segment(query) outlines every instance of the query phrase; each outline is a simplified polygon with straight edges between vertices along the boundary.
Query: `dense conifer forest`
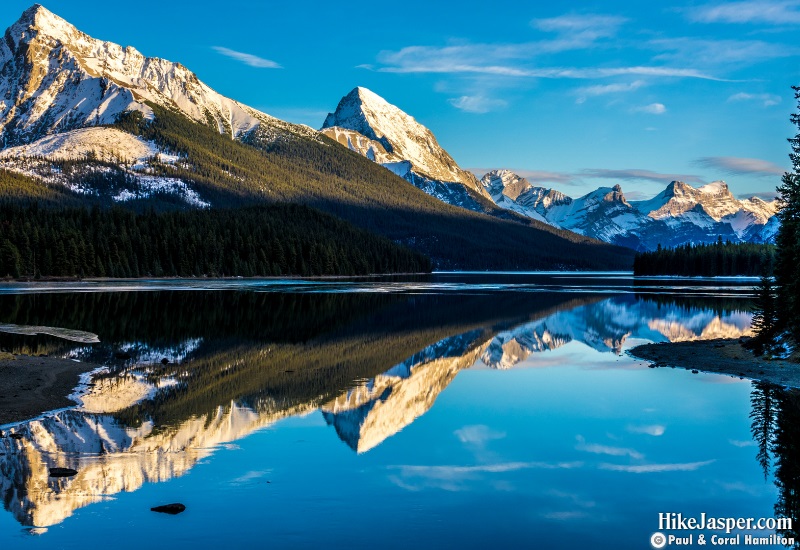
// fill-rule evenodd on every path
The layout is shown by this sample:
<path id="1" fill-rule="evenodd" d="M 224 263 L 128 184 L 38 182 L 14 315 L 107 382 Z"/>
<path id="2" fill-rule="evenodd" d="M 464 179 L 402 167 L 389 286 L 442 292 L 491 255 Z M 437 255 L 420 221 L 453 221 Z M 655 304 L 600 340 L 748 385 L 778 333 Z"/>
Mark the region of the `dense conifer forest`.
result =
<path id="1" fill-rule="evenodd" d="M 316 210 L 301 205 L 279 204 L 222 209 L 136 213 L 118 208 L 44 208 L 35 203 L 27 204 L 0 203 L 0 277 L 35 277 L 48 276 L 72 277 L 217 276 L 350 275 L 393 272 L 426 272 L 431 270 L 430 261 L 423 255 Z"/>
<path id="2" fill-rule="evenodd" d="M 768 244 L 738 243 L 722 242 L 720 238 L 715 244 L 691 244 L 669 249 L 660 247 L 655 251 L 637 253 L 634 259 L 634 275 L 721 276 L 760 276 L 767 265 L 773 264 L 776 246 Z"/>

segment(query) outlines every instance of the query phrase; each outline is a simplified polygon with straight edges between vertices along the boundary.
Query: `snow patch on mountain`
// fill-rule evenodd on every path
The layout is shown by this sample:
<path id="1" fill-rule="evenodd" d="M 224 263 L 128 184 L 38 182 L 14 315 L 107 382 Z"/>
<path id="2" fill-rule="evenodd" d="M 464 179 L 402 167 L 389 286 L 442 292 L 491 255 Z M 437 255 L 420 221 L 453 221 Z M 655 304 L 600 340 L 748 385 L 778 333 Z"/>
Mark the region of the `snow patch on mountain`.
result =
<path id="1" fill-rule="evenodd" d="M 198 193 L 189 187 L 186 183 L 179 179 L 175 178 L 152 176 L 138 176 L 136 181 L 138 185 L 133 189 L 124 189 L 111 198 L 116 202 L 126 202 L 132 200 L 149 198 L 156 194 L 165 194 L 177 196 L 189 205 L 200 208 L 209 208 L 211 204 L 201 199 Z"/>
<path id="2" fill-rule="evenodd" d="M 178 198 L 191 207 L 206 208 L 211 206 L 190 184 L 178 178 L 147 174 L 153 170 L 149 162 L 144 163 L 140 162 L 130 167 L 120 166 L 111 166 L 93 161 L 89 161 L 68 167 L 61 166 L 57 149 L 51 158 L 35 156 L 12 156 L 0 157 L 0 168 L 27 176 L 38 181 L 44 186 L 61 186 L 73 193 L 89 197 L 108 198 L 116 202 L 126 202 L 139 199 L 146 199 L 159 195 L 168 195 Z M 158 153 L 153 157 L 156 161 L 171 164 L 179 161 L 179 157 L 163 153 Z M 110 183 L 98 184 L 103 179 Z"/>
<path id="3" fill-rule="evenodd" d="M 101 161 L 131 163 L 144 163 L 147 159 L 159 155 L 159 151 L 154 144 L 120 130 L 108 127 L 89 127 L 58 134 L 46 136 L 32 143 L 8 148 L 0 151 L 0 158 L 42 157 L 51 160 L 82 160 L 91 157 Z"/>

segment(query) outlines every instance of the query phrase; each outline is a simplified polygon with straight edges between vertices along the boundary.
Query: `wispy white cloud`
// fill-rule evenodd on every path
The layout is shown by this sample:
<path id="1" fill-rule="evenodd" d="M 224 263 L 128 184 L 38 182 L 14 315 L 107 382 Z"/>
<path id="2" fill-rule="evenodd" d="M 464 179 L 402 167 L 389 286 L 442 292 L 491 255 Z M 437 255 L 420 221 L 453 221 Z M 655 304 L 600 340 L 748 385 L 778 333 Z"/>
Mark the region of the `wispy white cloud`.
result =
<path id="1" fill-rule="evenodd" d="M 562 67 L 530 67 L 522 63 L 508 63 L 509 60 L 530 57 L 523 54 L 533 47 L 529 45 L 508 45 L 474 44 L 445 47 L 421 46 L 407 47 L 395 52 L 383 51 L 377 56 L 381 66 L 374 70 L 381 72 L 403 74 L 443 74 L 488 75 L 498 77 L 559 79 L 597 79 L 622 76 L 637 76 L 691 78 L 711 80 L 724 80 L 717 77 L 693 68 L 638 65 L 632 66 L 584 68 Z"/>
<path id="2" fill-rule="evenodd" d="M 635 112 L 639 112 L 648 114 L 659 115 L 663 114 L 667 112 L 666 106 L 661 103 L 652 103 L 647 105 L 633 108 L 632 111 Z"/>
<path id="3" fill-rule="evenodd" d="M 251 471 L 247 472 L 241 476 L 234 479 L 230 481 L 230 485 L 240 485 L 256 480 L 260 479 L 268 475 L 272 470 L 260 470 L 258 471 Z"/>
<path id="4" fill-rule="evenodd" d="M 724 172 L 731 175 L 753 175 L 765 177 L 781 176 L 787 170 L 771 162 L 755 158 L 735 157 L 704 157 L 696 160 L 699 165 Z"/>
<path id="5" fill-rule="evenodd" d="M 728 102 L 754 101 L 761 103 L 764 107 L 774 106 L 780 103 L 782 98 L 778 95 L 765 93 L 755 94 L 740 92 L 729 97 Z"/>
<path id="6" fill-rule="evenodd" d="M 633 473 L 658 473 L 680 471 L 694 471 L 711 464 L 716 460 L 708 460 L 699 462 L 683 463 L 657 464 L 629 465 L 622 465 L 606 463 L 601 463 L 597 468 L 604 470 Z"/>
<path id="7" fill-rule="evenodd" d="M 605 179 L 626 180 L 641 180 L 652 181 L 660 183 L 669 183 L 673 181 L 683 181 L 687 183 L 706 183 L 703 179 L 696 175 L 686 174 L 661 173 L 644 169 L 614 169 L 592 168 L 584 170 L 580 173 L 586 177 Z"/>
<path id="8" fill-rule="evenodd" d="M 654 425 L 631 425 L 627 427 L 627 431 L 638 434 L 644 434 L 654 436 L 662 436 L 665 432 L 665 426 L 656 424 Z"/>
<path id="9" fill-rule="evenodd" d="M 418 465 L 407 465 L 389 466 L 388 469 L 397 469 L 406 474 L 430 477 L 443 477 L 447 478 L 458 477 L 465 474 L 484 473 L 501 473 L 529 469 L 555 470 L 560 469 L 574 469 L 582 467 L 584 463 L 580 461 L 566 462 L 535 462 L 508 462 L 467 466 L 447 465 L 438 466 Z"/>
<path id="10" fill-rule="evenodd" d="M 251 54 L 237 51 L 225 47 L 215 46 L 211 49 L 213 49 L 222 55 L 229 57 L 250 66 L 258 68 L 274 68 L 272 69 L 282 68 L 281 65 L 274 61 Z"/>
<path id="11" fill-rule="evenodd" d="M 530 23 L 534 28 L 545 32 L 556 33 L 557 39 L 539 42 L 540 50 L 548 52 L 581 49 L 595 46 L 597 41 L 601 39 L 614 37 L 622 25 L 628 21 L 625 17 L 591 14 L 566 14 L 558 17 L 535 19 Z"/>
<path id="12" fill-rule="evenodd" d="M 578 442 L 575 448 L 579 451 L 596 454 L 600 454 L 612 456 L 626 456 L 638 460 L 645 458 L 643 454 L 633 449 L 620 447 L 597 444 L 587 443 L 582 436 L 577 436 Z"/>
<path id="13" fill-rule="evenodd" d="M 504 438 L 506 436 L 505 432 L 501 432 L 493 430 L 485 425 L 468 425 L 456 430 L 453 434 L 463 443 L 483 447 L 490 441 Z"/>
<path id="14" fill-rule="evenodd" d="M 535 184 L 547 182 L 550 183 L 558 183 L 564 185 L 577 185 L 577 182 L 574 182 L 576 175 L 567 173 L 542 170 L 520 169 L 522 170 L 513 170 L 519 175 L 527 179 Z"/>
<path id="15" fill-rule="evenodd" d="M 451 105 L 460 110 L 472 113 L 483 114 L 503 108 L 507 106 L 507 102 L 505 100 L 489 98 L 481 95 L 464 95 L 457 98 L 453 98 L 448 100 Z"/>
<path id="16" fill-rule="evenodd" d="M 644 80 L 636 80 L 631 82 L 600 85 L 587 86 L 576 89 L 575 93 L 578 97 L 576 100 L 577 103 L 584 103 L 588 97 L 593 97 L 621 93 L 632 92 L 646 85 Z"/>
<path id="17" fill-rule="evenodd" d="M 388 477 L 398 487 L 411 491 L 417 491 L 427 488 L 434 488 L 449 491 L 461 491 L 468 488 L 468 482 L 481 479 L 488 474 L 500 474 L 530 469 L 556 470 L 561 469 L 574 469 L 583 467 L 583 462 L 500 462 L 494 463 L 465 466 L 447 465 L 441 466 L 408 465 L 388 466 L 387 470 L 399 472 Z M 508 490 L 512 487 L 501 484 L 504 490 Z"/>
<path id="18" fill-rule="evenodd" d="M 745 0 L 747 1 L 730 2 L 707 4 L 687 9 L 686 13 L 690 21 L 705 23 L 731 23 L 738 24 L 751 23 L 784 26 L 800 24 L 800 1 L 794 0 Z"/>
<path id="19" fill-rule="evenodd" d="M 696 67 L 717 67 L 724 66 L 735 69 L 739 66 L 756 64 L 765 61 L 799 55 L 800 50 L 797 46 L 757 40 L 717 39 L 713 40 L 683 37 L 674 37 L 646 41 L 645 46 L 659 52 L 653 59 L 676 64 L 686 64 Z"/>

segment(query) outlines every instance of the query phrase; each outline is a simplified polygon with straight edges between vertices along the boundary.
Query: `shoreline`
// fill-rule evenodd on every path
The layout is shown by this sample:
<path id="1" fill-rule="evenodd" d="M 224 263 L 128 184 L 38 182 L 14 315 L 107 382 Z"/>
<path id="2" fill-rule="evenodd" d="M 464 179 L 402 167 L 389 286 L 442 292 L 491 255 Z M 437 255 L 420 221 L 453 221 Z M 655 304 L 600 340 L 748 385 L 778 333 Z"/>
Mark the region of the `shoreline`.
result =
<path id="1" fill-rule="evenodd" d="M 49 411 L 72 407 L 80 404 L 72 397 L 77 395 L 76 390 L 81 384 L 84 375 L 99 368 L 99 365 L 52 357 L 3 354 L 0 358 L 0 426 L 24 421 L 38 416 Z"/>
<path id="2" fill-rule="evenodd" d="M 213 280 L 301 280 L 354 279 L 393 276 L 414 276 L 431 275 L 438 272 L 432 271 L 430 272 L 399 272 L 377 273 L 354 275 L 299 275 L 295 274 L 275 276 L 212 276 L 208 275 L 194 276 L 147 276 L 118 278 L 108 277 L 77 277 L 43 276 L 38 278 L 28 277 L 13 278 L 9 277 L 0 278 L 0 284 L 28 283 L 32 284 L 45 283 L 92 283 L 142 281 Z"/>
<path id="3" fill-rule="evenodd" d="M 715 339 L 682 342 L 642 344 L 627 351 L 630 356 L 650 362 L 650 368 L 682 368 L 686 370 L 726 375 L 758 381 L 795 389 L 800 388 L 800 364 L 781 359 L 768 359 L 754 356 L 750 351 L 743 348 L 741 339 Z"/>

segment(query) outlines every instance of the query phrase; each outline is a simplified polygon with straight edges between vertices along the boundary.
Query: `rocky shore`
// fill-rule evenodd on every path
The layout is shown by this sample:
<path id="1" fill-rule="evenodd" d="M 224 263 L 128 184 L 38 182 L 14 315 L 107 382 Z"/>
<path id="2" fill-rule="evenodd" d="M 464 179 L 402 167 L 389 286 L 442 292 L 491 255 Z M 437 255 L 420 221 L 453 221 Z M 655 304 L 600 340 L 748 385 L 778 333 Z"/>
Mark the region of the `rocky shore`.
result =
<path id="1" fill-rule="evenodd" d="M 689 370 L 723 374 L 767 382 L 785 387 L 800 388 L 800 364 L 786 360 L 757 357 L 751 352 L 743 347 L 739 339 L 718 339 L 712 340 L 649 344 L 638 346 L 628 351 L 631 356 L 652 362 L 654 367 L 675 367 Z"/>
<path id="2" fill-rule="evenodd" d="M 87 363 L 77 362 L 67 359 L 40 356 L 14 355 L 0 352 L 0 425 L 25 420 L 50 410 L 71 406 L 76 403 L 68 397 L 79 383 L 81 374 L 96 369 L 98 365 Z"/>

